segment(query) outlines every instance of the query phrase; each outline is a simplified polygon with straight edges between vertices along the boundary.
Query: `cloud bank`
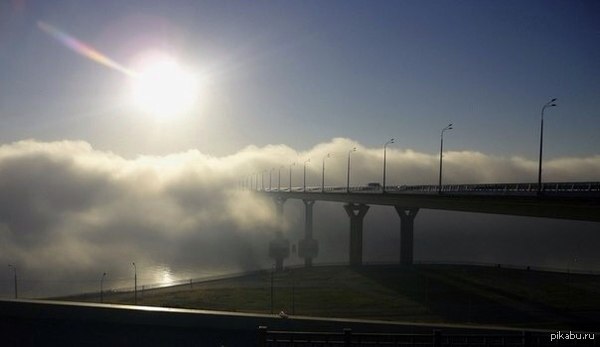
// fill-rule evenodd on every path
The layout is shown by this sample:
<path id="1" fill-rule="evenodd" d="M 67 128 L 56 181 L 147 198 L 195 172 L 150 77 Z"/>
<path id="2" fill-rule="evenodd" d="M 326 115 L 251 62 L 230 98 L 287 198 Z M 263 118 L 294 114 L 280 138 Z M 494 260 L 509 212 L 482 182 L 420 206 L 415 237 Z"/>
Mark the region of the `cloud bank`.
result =
<path id="1" fill-rule="evenodd" d="M 238 183 L 257 171 L 265 186 L 272 185 L 289 185 L 289 165 L 294 162 L 292 185 L 302 185 L 302 164 L 310 158 L 307 168 L 307 185 L 320 186 L 323 158 L 332 153 L 326 161 L 326 185 L 345 185 L 347 152 L 352 146 L 358 149 L 352 156 L 352 185 L 380 181 L 383 155 L 381 148 L 367 148 L 349 139 L 337 138 L 302 153 L 281 144 L 259 148 L 250 146 L 233 155 L 222 157 L 212 157 L 195 150 L 160 157 L 148 156 L 126 159 L 112 153 L 95 150 L 87 143 L 72 141 L 51 142 L 21 141 L 0 147 L 0 262 L 16 265 L 23 282 L 22 287 L 32 296 L 95 288 L 102 272 L 108 272 L 113 286 L 124 286 L 133 270 L 130 262 L 136 262 L 141 280 L 150 283 L 270 266 L 266 248 L 276 229 L 274 204 L 269 200 L 240 189 Z M 495 157 L 472 151 L 446 152 L 444 158 L 445 183 L 530 182 L 536 179 L 537 162 L 519 157 Z M 388 183 L 393 184 L 434 184 L 437 180 L 439 154 L 420 153 L 409 149 L 388 148 Z M 316 212 L 316 230 L 324 261 L 346 261 L 347 251 L 338 240 L 347 238 L 347 222 L 340 206 L 324 203 Z M 545 161 L 545 181 L 590 181 L 600 179 L 600 155 L 584 158 L 561 158 Z M 444 253 L 437 241 L 449 235 L 468 234 L 474 231 L 437 223 L 445 214 L 422 212 L 421 233 L 417 235 L 416 256 L 425 259 Z M 386 228 L 386 219 L 398 223 L 392 212 L 374 208 L 368 217 L 371 229 L 376 230 L 380 240 L 366 236 L 365 251 L 393 260 L 395 249 L 388 244 L 397 237 L 397 227 Z M 303 211 L 298 202 L 286 202 L 286 233 L 293 244 L 301 237 Z M 1 278 L 0 295 L 7 296 L 12 292 L 8 269 Z M 585 230 L 597 228 L 593 223 L 581 223 L 576 226 Z M 489 252 L 476 260 L 498 261 Z M 436 235 L 442 229 L 449 232 Z M 475 242 L 486 242 L 474 237 Z M 451 259 L 454 253 L 446 252 Z"/>

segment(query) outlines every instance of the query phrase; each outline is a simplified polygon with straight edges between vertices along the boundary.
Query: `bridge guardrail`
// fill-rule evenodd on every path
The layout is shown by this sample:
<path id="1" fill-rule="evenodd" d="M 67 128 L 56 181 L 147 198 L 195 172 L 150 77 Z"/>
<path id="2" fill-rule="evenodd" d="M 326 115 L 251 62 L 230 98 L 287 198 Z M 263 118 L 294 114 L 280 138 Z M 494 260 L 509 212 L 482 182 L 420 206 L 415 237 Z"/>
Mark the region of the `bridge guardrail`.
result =
<path id="1" fill-rule="evenodd" d="M 501 195 L 524 194 L 538 194 L 538 183 L 484 183 L 482 184 L 452 184 L 442 185 L 441 188 L 437 185 L 398 185 L 385 187 L 385 192 L 390 194 L 399 193 L 405 193 L 409 194 L 420 193 L 427 194 L 436 193 L 441 190 L 442 193 L 465 194 L 486 194 Z M 543 183 L 541 191 L 547 194 L 575 194 L 579 193 L 596 194 L 600 194 L 600 182 L 550 182 Z M 347 187 L 343 186 L 309 187 L 296 187 L 279 189 L 266 189 L 258 191 L 275 192 L 299 192 L 318 193 L 322 192 L 331 193 L 344 193 L 348 192 L 357 193 L 383 193 L 384 189 L 380 186 L 370 186 L 355 186 Z"/>

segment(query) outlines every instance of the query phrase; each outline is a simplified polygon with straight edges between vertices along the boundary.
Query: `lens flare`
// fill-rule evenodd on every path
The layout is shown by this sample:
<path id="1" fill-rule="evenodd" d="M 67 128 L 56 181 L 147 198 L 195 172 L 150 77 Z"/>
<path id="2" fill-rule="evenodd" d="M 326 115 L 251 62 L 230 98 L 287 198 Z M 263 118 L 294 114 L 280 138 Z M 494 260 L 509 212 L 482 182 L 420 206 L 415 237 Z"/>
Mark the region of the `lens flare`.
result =
<path id="1" fill-rule="evenodd" d="M 91 60 L 103 65 L 121 72 L 129 76 L 134 77 L 136 76 L 135 72 L 127 68 L 106 56 L 101 53 L 92 47 L 78 40 L 72 36 L 64 32 L 53 26 L 38 20 L 37 24 L 39 28 L 75 52 Z"/>

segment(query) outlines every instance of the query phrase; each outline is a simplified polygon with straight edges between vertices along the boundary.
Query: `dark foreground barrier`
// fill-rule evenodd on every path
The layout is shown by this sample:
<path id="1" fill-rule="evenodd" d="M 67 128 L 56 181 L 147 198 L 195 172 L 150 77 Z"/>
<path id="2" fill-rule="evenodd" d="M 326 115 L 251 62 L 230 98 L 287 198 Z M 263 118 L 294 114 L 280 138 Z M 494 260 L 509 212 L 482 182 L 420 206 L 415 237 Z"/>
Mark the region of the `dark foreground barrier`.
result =
<path id="1" fill-rule="evenodd" d="M 560 333 L 523 331 L 519 333 L 513 332 L 478 333 L 459 333 L 434 329 L 429 333 L 414 334 L 398 333 L 357 333 L 345 328 L 342 332 L 309 332 L 287 331 L 270 331 L 266 326 L 260 326 L 258 330 L 258 347 L 280 347 L 310 346 L 329 347 L 380 346 L 430 346 L 434 347 L 451 346 L 462 347 L 475 346 L 479 347 L 496 346 L 530 347 L 555 346 L 596 346 L 595 336 L 591 333 L 581 333 L 565 332 L 560 339 Z"/>
<path id="2" fill-rule="evenodd" d="M 501 346 L 502 344 L 484 344 L 472 342 L 466 344 L 453 340 L 469 335 L 520 335 L 521 331 L 516 329 L 451 325 L 437 325 L 304 317 L 293 316 L 282 320 L 279 316 L 152 307 L 26 300 L 0 300 L 0 346 L 217 346 L 343 346 L 349 336 L 350 346 L 433 346 L 432 334 L 434 330 L 440 330 L 441 346 Z M 528 333 L 550 342 L 551 332 L 536 330 Z M 331 337 L 331 341 L 322 343 L 313 338 L 318 334 Z M 548 346 L 561 346 L 574 345 L 563 339 Z M 273 331 L 260 330 L 257 337 L 258 326 L 267 326 Z M 593 346 L 587 341 L 578 340 L 580 346 Z M 399 337 L 408 336 L 407 344 L 401 344 Z M 504 346 L 524 346 L 517 344 L 509 344 L 509 340 L 505 339 Z M 313 342 L 298 343 L 301 336 Z M 428 336 L 429 340 L 417 340 L 417 336 Z M 398 338 L 395 343 L 390 338 Z M 309 331 L 315 333 L 300 333 Z M 531 344 L 535 346 L 546 344 Z"/>

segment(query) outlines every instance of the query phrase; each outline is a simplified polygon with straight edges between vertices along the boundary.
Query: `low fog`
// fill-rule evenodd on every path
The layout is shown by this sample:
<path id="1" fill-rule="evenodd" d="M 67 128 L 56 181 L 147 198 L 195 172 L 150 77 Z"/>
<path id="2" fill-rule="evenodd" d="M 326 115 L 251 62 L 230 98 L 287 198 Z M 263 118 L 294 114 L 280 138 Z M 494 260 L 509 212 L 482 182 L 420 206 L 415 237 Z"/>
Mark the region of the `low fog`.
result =
<path id="1" fill-rule="evenodd" d="M 285 146 L 248 147 L 233 155 L 214 158 L 195 150 L 160 157 L 148 156 L 126 159 L 112 153 L 96 150 L 89 143 L 70 141 L 53 142 L 21 141 L 0 147 L 0 263 L 12 264 L 17 267 L 21 297 L 35 297 L 96 290 L 102 274 L 107 273 L 105 288 L 132 287 L 133 261 L 137 264 L 139 286 L 272 267 L 272 261 L 267 256 L 269 243 L 276 231 L 275 207 L 270 199 L 239 189 L 239 183 L 254 172 L 263 172 L 264 186 L 277 186 L 281 169 L 281 186 L 289 186 L 289 167 L 293 161 L 293 185 L 302 186 L 303 163 L 307 160 L 307 185 L 320 186 L 322 162 L 326 155 L 326 185 L 345 185 L 347 152 L 353 147 L 351 185 L 381 182 L 382 148 L 367 148 L 349 139 L 338 138 L 301 152 Z M 421 210 L 415 221 L 415 261 L 483 262 L 600 271 L 600 258 L 596 254 L 600 239 L 600 224 L 546 219 Z M 496 157 L 473 151 L 450 151 L 444 154 L 444 183 L 534 182 L 537 178 L 537 161 L 521 157 Z M 348 219 L 341 204 L 319 202 L 315 205 L 314 236 L 319 241 L 320 251 L 315 263 L 342 263 L 348 260 Z M 393 208 L 372 206 L 364 221 L 364 258 L 366 262 L 393 262 L 399 259 L 399 220 Z M 388 184 L 436 184 L 439 154 L 389 147 L 387 152 Z M 544 162 L 544 181 L 597 181 L 600 177 L 600 156 L 550 159 Z M 303 236 L 303 206 L 301 201 L 288 200 L 285 204 L 285 236 L 295 245 Z M 5 267 L 0 276 L 0 297 L 12 296 L 12 268 Z M 293 253 L 285 264 L 301 264 L 302 260 Z"/>

